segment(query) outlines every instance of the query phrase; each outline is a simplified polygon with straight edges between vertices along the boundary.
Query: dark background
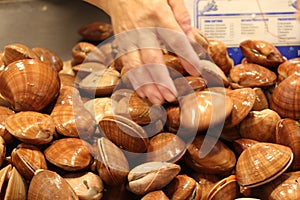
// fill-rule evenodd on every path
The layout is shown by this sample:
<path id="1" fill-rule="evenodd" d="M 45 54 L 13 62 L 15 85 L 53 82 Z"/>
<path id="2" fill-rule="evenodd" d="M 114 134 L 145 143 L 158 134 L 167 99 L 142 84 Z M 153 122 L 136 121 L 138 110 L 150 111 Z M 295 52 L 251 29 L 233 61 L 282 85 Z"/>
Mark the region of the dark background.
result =
<path id="1" fill-rule="evenodd" d="M 64 61 L 71 59 L 71 50 L 74 45 L 82 39 L 77 30 L 83 25 L 87 23 L 100 20 L 106 22 L 110 22 L 110 18 L 100 9 L 81 0 L 8 0 L 10 1 L 0 0 L 0 52 L 2 51 L 5 45 L 13 43 L 21 43 L 30 47 L 45 47 L 57 53 Z"/>

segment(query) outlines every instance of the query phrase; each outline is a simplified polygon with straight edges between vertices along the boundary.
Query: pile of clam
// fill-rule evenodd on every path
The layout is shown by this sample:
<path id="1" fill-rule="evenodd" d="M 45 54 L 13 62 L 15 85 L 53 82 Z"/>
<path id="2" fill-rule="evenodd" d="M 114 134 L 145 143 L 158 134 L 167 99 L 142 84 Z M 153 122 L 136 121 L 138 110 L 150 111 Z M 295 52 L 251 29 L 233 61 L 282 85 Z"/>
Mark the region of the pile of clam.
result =
<path id="1" fill-rule="evenodd" d="M 99 48 L 90 42 L 78 42 L 72 50 L 72 60 L 63 62 L 54 52 L 45 48 L 36 47 L 32 48 L 22 44 L 10 44 L 4 47 L 0 58 L 0 166 L 0 178 L 1 198 L 22 200 L 59 199 L 80 199 L 84 200 L 109 199 L 137 199 L 148 200 L 157 199 L 230 200 L 247 198 L 280 200 L 287 199 L 300 199 L 300 69 L 300 59 L 296 58 L 288 60 L 272 45 L 264 41 L 248 40 L 241 43 L 240 47 L 245 57 L 241 63 L 235 65 L 228 55 L 226 47 L 222 41 L 208 40 L 199 32 L 195 31 L 196 40 L 205 48 L 213 61 L 207 61 L 212 68 L 219 67 L 224 87 L 208 87 L 210 81 L 201 76 L 197 77 L 189 76 L 180 63 L 180 59 L 172 53 L 164 51 L 164 59 L 178 91 L 178 101 L 155 105 L 137 95 L 128 81 L 121 76 L 123 64 L 119 58 L 108 64 L 114 55 L 110 42 Z"/>

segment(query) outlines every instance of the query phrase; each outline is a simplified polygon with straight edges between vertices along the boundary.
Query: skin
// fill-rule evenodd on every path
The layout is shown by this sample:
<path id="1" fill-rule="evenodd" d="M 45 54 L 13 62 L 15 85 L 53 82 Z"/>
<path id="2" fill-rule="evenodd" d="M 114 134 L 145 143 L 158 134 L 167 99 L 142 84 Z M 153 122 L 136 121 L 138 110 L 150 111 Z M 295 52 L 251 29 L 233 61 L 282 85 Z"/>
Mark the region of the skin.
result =
<path id="1" fill-rule="evenodd" d="M 296 16 L 297 14 L 297 20 L 300 21 L 300 0 L 298 0 L 297 3 L 298 10 Z"/>
<path id="2" fill-rule="evenodd" d="M 171 102 L 176 100 L 177 92 L 167 68 L 164 64 L 163 57 L 162 46 L 167 46 L 169 51 L 170 50 L 181 58 L 181 62 L 186 71 L 190 74 L 196 76 L 208 74 L 211 75 L 214 70 L 208 69 L 205 72 L 205 64 L 201 64 L 198 54 L 204 51 L 202 47 L 197 46 L 192 32 L 191 18 L 184 4 L 183 0 L 92 0 L 84 0 L 104 10 L 109 15 L 110 15 L 117 43 L 119 53 L 124 67 L 123 68 L 121 74 L 127 76 L 137 93 L 140 97 L 147 98 L 154 104 L 162 104 L 166 101 Z"/>

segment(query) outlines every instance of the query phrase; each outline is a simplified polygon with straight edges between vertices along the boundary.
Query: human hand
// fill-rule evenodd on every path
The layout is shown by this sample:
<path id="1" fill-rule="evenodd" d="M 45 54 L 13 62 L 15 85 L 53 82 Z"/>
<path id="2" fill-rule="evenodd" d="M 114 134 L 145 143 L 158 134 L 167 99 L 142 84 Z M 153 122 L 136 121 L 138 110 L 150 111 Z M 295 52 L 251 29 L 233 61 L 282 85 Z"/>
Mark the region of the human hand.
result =
<path id="1" fill-rule="evenodd" d="M 207 77 L 214 78 L 218 76 L 218 72 L 214 69 L 208 69 L 207 64 L 199 60 L 199 53 L 206 53 L 204 49 L 200 46 L 196 44 L 192 30 L 191 21 L 189 14 L 184 4 L 183 0 L 155 0 L 151 1 L 135 0 L 118 0 L 102 1 L 106 3 L 102 5 L 100 0 L 85 0 L 101 8 L 110 15 L 112 22 L 119 53 L 123 64 L 122 75 L 127 76 L 139 96 L 148 98 L 154 104 L 161 104 L 166 100 L 170 102 L 176 100 L 177 92 L 168 70 L 164 63 L 162 49 L 166 48 L 180 57 L 182 65 L 188 73 L 195 76 L 204 75 Z"/>

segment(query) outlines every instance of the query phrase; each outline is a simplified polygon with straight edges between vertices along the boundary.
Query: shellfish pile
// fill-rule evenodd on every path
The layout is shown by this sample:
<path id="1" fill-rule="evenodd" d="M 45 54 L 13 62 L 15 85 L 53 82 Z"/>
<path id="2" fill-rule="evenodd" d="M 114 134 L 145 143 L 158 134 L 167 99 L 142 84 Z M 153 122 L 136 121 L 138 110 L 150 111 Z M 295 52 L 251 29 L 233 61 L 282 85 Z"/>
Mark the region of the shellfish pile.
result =
<path id="1" fill-rule="evenodd" d="M 84 200 L 109 199 L 154 199 L 233 200 L 238 198 L 281 199 L 300 199 L 300 89 L 300 58 L 295 58 L 288 60 L 272 45 L 265 41 L 249 40 L 241 42 L 240 47 L 245 57 L 241 63 L 234 64 L 228 55 L 224 43 L 216 40 L 208 40 L 202 35 L 195 35 L 197 40 L 205 43 L 206 49 L 213 61 L 208 64 L 219 67 L 224 87 L 208 87 L 208 80 L 201 76 L 195 77 L 187 75 L 177 56 L 169 52 L 164 52 L 165 64 L 175 72 L 172 76 L 179 95 L 177 102 L 154 105 L 149 101 L 138 96 L 127 81 L 121 75 L 122 63 L 118 58 L 111 63 L 107 63 L 114 55 L 110 44 L 104 44 L 101 49 L 89 42 L 78 42 L 72 50 L 72 60 L 63 62 L 55 53 L 45 48 L 31 48 L 23 44 L 9 44 L 4 48 L 0 58 L 1 69 L 0 74 L 0 176 L 1 198 L 22 200 L 59 199 L 80 199 Z M 80 30 L 90 39 L 89 35 L 96 23 L 91 23 Z"/>

